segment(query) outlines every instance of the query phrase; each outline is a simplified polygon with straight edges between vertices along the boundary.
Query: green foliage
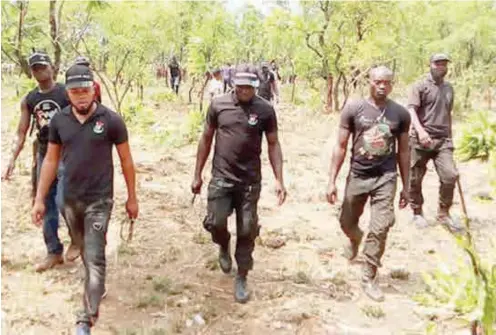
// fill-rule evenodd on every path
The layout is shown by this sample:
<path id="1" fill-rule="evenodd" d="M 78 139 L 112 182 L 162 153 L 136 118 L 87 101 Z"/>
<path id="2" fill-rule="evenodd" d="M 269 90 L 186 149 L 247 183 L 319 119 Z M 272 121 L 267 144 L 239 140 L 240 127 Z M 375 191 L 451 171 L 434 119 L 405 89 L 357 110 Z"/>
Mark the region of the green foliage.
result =
<path id="1" fill-rule="evenodd" d="M 153 93 L 150 98 L 151 98 L 152 101 L 159 103 L 169 102 L 176 101 L 177 99 L 177 95 L 173 92 L 169 90 L 161 90 L 163 91 Z"/>
<path id="2" fill-rule="evenodd" d="M 488 111 L 481 111 L 470 115 L 466 121 L 461 133 L 457 153 L 463 161 L 466 161 L 474 159 L 480 159 L 483 161 L 487 161 L 492 156 L 496 155 L 496 116 L 494 112 Z"/>
<path id="3" fill-rule="evenodd" d="M 455 238 L 458 245 L 466 252 L 468 259 L 458 261 L 457 267 L 453 270 L 449 270 L 447 264 L 441 262 L 438 269 L 429 274 L 424 274 L 424 280 L 427 286 L 427 291 L 419 294 L 414 299 L 419 303 L 426 306 L 431 306 L 442 307 L 453 311 L 459 315 L 459 317 L 470 322 L 474 320 L 480 320 L 485 330 L 487 335 L 493 334 L 493 327 L 496 321 L 496 262 L 494 245 L 492 252 L 488 253 L 490 258 L 483 260 L 475 248 L 470 233 L 465 236 L 460 236 Z"/>

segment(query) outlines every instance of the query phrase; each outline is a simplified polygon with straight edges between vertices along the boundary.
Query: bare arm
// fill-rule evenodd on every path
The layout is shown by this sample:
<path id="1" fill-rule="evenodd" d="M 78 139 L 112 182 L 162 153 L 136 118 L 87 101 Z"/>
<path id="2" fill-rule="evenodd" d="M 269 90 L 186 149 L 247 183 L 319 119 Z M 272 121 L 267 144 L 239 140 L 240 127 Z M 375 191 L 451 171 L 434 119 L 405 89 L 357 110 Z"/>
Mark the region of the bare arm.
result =
<path id="1" fill-rule="evenodd" d="M 127 188 L 128 194 L 128 200 L 134 201 L 137 199 L 136 194 L 136 175 L 132 155 L 130 149 L 129 142 L 127 141 L 116 146 L 121 163 L 121 165 Z"/>
<path id="2" fill-rule="evenodd" d="M 408 109 L 411 119 L 413 128 L 419 133 L 423 132 L 424 130 L 423 126 L 422 126 L 418 117 L 417 110 L 419 109 L 416 107 L 410 106 Z"/>
<path id="3" fill-rule="evenodd" d="M 271 164 L 273 171 L 275 177 L 277 181 L 283 184 L 283 159 L 281 146 L 278 138 L 278 134 L 277 130 L 276 130 L 266 134 L 268 145 L 268 152 L 269 160 Z"/>
<path id="4" fill-rule="evenodd" d="M 13 164 L 22 150 L 25 142 L 27 132 L 28 132 L 30 124 L 30 114 L 28 110 L 27 102 L 26 102 L 25 97 L 21 102 L 21 117 L 18 126 L 14 143 L 12 150 L 12 156 L 10 162 Z"/>
<path id="5" fill-rule="evenodd" d="M 346 129 L 340 126 L 339 130 L 337 143 L 333 149 L 330 167 L 329 176 L 329 184 L 335 184 L 338 175 L 343 163 L 346 156 L 347 145 L 349 139 L 350 133 L 349 129 Z"/>
<path id="6" fill-rule="evenodd" d="M 409 137 L 408 132 L 405 131 L 400 134 L 398 138 L 398 161 L 400 173 L 404 190 L 408 190 L 409 184 L 408 185 L 410 167 L 409 166 L 410 162 L 410 158 Z"/>
<path id="7" fill-rule="evenodd" d="M 201 179 L 202 172 L 209 155 L 211 148 L 211 146 L 215 132 L 215 127 L 207 123 L 206 122 L 204 130 L 198 145 L 196 161 L 194 176 L 195 176 L 195 179 Z"/>
<path id="8" fill-rule="evenodd" d="M 45 199 L 51 185 L 56 177 L 59 163 L 61 150 L 61 145 L 53 143 L 49 143 L 46 155 L 45 155 L 41 169 L 40 178 L 38 186 L 36 195 L 35 202 L 39 202 L 44 203 L 44 199 Z"/>

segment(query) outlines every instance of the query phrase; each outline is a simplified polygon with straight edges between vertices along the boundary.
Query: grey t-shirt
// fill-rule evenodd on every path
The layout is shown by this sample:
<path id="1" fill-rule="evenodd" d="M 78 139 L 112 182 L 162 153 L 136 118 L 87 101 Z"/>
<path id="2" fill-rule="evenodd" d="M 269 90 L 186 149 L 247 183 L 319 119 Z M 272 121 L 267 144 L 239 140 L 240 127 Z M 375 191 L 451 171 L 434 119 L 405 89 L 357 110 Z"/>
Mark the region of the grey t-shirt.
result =
<path id="1" fill-rule="evenodd" d="M 387 100 L 385 108 L 381 110 L 365 99 L 360 99 L 347 104 L 341 113 L 340 127 L 347 129 L 352 133 L 352 141 L 351 170 L 356 174 L 367 177 L 372 176 L 379 176 L 387 172 L 396 171 L 396 141 L 400 134 L 410 131 L 409 130 L 411 120 L 408 111 L 401 105 L 391 100 Z"/>
<path id="2" fill-rule="evenodd" d="M 415 83 L 410 90 L 408 100 L 408 107 L 416 109 L 420 123 L 432 139 L 437 139 L 450 138 L 451 113 L 453 108 L 454 96 L 454 91 L 452 86 L 447 81 L 437 85 L 430 74 L 422 80 Z"/>

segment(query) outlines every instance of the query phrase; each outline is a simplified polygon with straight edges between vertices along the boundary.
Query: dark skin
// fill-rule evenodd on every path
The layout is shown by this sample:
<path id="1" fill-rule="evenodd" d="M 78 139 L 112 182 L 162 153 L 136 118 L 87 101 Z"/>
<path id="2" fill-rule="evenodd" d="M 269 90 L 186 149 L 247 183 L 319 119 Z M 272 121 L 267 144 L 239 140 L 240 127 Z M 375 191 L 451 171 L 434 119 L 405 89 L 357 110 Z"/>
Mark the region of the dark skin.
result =
<path id="1" fill-rule="evenodd" d="M 287 193 L 284 186 L 283 175 L 283 162 L 282 153 L 277 130 L 266 134 L 266 137 L 268 145 L 268 152 L 269 160 L 271 164 L 276 181 L 275 193 L 278 198 L 278 204 L 279 206 L 283 204 L 286 198 Z M 216 130 L 213 126 L 206 124 L 204 131 L 199 142 L 193 182 L 192 181 L 191 189 L 194 194 L 199 194 L 203 183 L 202 178 L 202 172 L 211 150 L 211 146 Z M 247 103 L 255 96 L 255 89 L 250 86 L 235 86 L 235 92 L 239 101 Z"/>
<path id="2" fill-rule="evenodd" d="M 23 148 L 28 130 L 30 125 L 31 116 L 29 112 L 25 96 L 21 102 L 21 115 L 17 129 L 12 150 L 12 155 L 8 165 L 2 176 L 2 180 L 9 180 L 15 167 L 15 162 Z M 38 83 L 39 90 L 43 93 L 47 93 L 55 87 L 55 82 L 53 79 L 53 68 L 49 65 L 36 64 L 31 67 L 31 73 Z"/>
<path id="3" fill-rule="evenodd" d="M 409 110 L 412 122 L 412 127 L 416 130 L 420 144 L 425 147 L 430 147 L 432 140 L 421 124 L 417 113 L 418 111 L 416 107 L 410 107 Z M 443 82 L 448 70 L 448 60 L 441 60 L 439 61 L 431 62 L 430 67 L 430 72 L 434 80 L 437 84 L 441 84 Z"/>
<path id="4" fill-rule="evenodd" d="M 339 130 L 337 143 L 333 149 L 329 175 L 329 182 L 326 195 L 327 201 L 331 204 L 335 204 L 337 200 L 337 193 L 336 180 L 343 163 L 346 156 L 347 146 L 351 132 L 347 129 L 340 128 Z M 403 189 L 400 194 L 399 207 L 402 209 L 407 206 L 409 199 L 408 190 L 409 168 L 409 162 L 410 156 L 408 132 L 403 132 L 398 137 L 398 163 L 403 186 Z M 371 73 L 370 92 L 369 102 L 379 108 L 383 108 L 387 102 L 387 97 L 392 90 L 392 75 L 387 71 L 377 71 Z"/>
<path id="5" fill-rule="evenodd" d="M 55 179 L 62 150 L 62 146 L 54 143 L 49 143 L 47 153 L 42 165 L 40 179 L 34 204 L 32 211 L 32 219 L 34 224 L 38 226 L 42 225 L 45 212 L 45 207 L 44 200 L 54 179 Z M 126 203 L 126 211 L 131 219 L 137 218 L 139 210 L 135 186 L 135 173 L 134 164 L 130 149 L 129 142 L 127 141 L 116 146 L 117 151 L 120 159 L 123 173 L 127 187 L 128 195 L 128 199 Z M 96 112 L 97 105 L 94 101 L 94 90 L 92 86 L 88 88 L 76 88 L 67 90 L 69 99 L 72 106 L 72 112 L 78 121 L 83 124 L 87 120 Z M 82 114 L 78 113 L 78 109 L 83 110 L 89 110 L 88 114 Z"/>

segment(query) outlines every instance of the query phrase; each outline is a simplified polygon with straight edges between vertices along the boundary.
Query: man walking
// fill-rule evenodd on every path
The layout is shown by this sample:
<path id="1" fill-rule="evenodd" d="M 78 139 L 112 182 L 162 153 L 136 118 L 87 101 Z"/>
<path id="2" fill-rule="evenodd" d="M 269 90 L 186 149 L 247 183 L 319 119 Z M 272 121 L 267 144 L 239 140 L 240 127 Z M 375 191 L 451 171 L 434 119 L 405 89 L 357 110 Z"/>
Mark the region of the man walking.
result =
<path id="1" fill-rule="evenodd" d="M 428 226 L 423 211 L 422 181 L 425 174 L 428 161 L 432 159 L 440 180 L 439 197 L 437 220 L 454 232 L 463 230 L 461 223 L 451 218 L 449 211 L 453 203 L 454 191 L 458 177 L 458 172 L 455 166 L 453 155 L 454 148 L 452 137 L 452 114 L 454 98 L 454 91 L 450 83 L 444 81 L 447 71 L 449 60 L 447 55 L 439 53 L 431 56 L 430 61 L 430 73 L 423 79 L 413 85 L 410 91 L 408 102 L 408 106 L 412 121 L 411 152 L 411 178 L 410 189 L 411 207 L 413 211 L 413 221 L 420 229 Z"/>
<path id="2" fill-rule="evenodd" d="M 260 82 L 258 89 L 257 95 L 258 95 L 271 103 L 275 97 L 276 103 L 278 100 L 278 94 L 276 82 L 274 73 L 269 69 L 269 64 L 266 62 L 262 62 L 262 70 L 259 76 Z"/>
<path id="3" fill-rule="evenodd" d="M 231 272 L 232 262 L 230 251 L 230 234 L 227 227 L 227 219 L 236 209 L 236 218 L 237 236 L 235 256 L 238 268 L 235 284 L 235 300 L 240 303 L 248 302 L 250 294 L 247 289 L 247 275 L 254 265 L 252 255 L 259 230 L 257 207 L 261 189 L 261 152 L 262 136 L 264 132 L 268 143 L 268 155 L 276 180 L 276 193 L 278 197 L 278 204 L 282 205 L 285 200 L 286 192 L 283 181 L 281 146 L 278 139 L 278 127 L 275 111 L 267 101 L 255 95 L 255 88 L 258 82 L 257 77 L 249 67 L 245 66 L 239 68 L 234 78 L 235 91 L 221 96 L 212 101 L 207 112 L 205 128 L 199 143 L 193 183 L 191 187 L 194 194 L 199 194 L 202 186 L 202 172 L 210 152 L 212 141 L 215 134 L 215 149 L 213 158 L 212 179 L 208 186 L 208 197 L 207 214 L 203 222 L 204 228 L 211 233 L 213 242 L 220 246 L 219 263 L 223 273 Z"/>
<path id="4" fill-rule="evenodd" d="M 382 301 L 384 296 L 376 281 L 377 268 L 381 266 L 381 259 L 384 252 L 388 232 L 395 222 L 394 203 L 397 181 L 397 162 L 400 170 L 403 188 L 400 194 L 399 208 L 407 206 L 408 197 L 409 147 L 408 136 L 410 117 L 408 111 L 399 104 L 387 98 L 392 89 L 393 72 L 386 67 L 380 66 L 370 70 L 370 97 L 348 103 L 342 111 L 337 144 L 333 149 L 327 197 L 328 203 L 335 204 L 337 197 L 336 179 L 346 155 L 348 139 L 351 133 L 353 142 L 350 170 L 347 180 L 339 221 L 343 231 L 349 239 L 349 243 L 345 250 L 345 256 L 351 261 L 357 256 L 363 234 L 358 224 L 368 198 L 370 198 L 371 210 L 369 232 L 366 238 L 363 252 L 365 257 L 362 278 L 362 289 L 373 300 Z"/>
<path id="5" fill-rule="evenodd" d="M 53 117 L 69 104 L 64 85 L 55 82 L 53 78 L 53 67 L 49 56 L 45 53 L 35 52 L 29 57 L 28 62 L 33 76 L 37 82 L 37 87 L 28 93 L 21 101 L 21 115 L 10 161 L 2 179 L 8 180 L 13 172 L 16 160 L 23 148 L 32 117 L 38 131 L 34 146 L 34 156 L 35 167 L 33 171 L 33 201 L 36 188 L 40 178 L 40 170 L 47 151 L 49 125 Z M 47 249 L 47 256 L 43 261 L 35 265 L 35 270 L 40 273 L 63 262 L 63 245 L 58 237 L 59 219 L 59 208 L 61 204 L 63 188 L 62 181 L 63 167 L 60 165 L 58 173 L 44 198 L 46 211 L 43 223 L 43 231 L 44 239 Z"/>
<path id="6" fill-rule="evenodd" d="M 90 334 L 90 328 L 97 321 L 100 302 L 105 292 L 106 261 L 105 257 L 106 235 L 113 205 L 113 172 L 112 147 L 116 145 L 127 187 L 128 198 L 125 209 L 132 220 L 138 216 L 138 205 L 135 188 L 135 174 L 134 165 L 129 146 L 127 129 L 121 117 L 106 107 L 94 101 L 93 74 L 87 66 L 74 65 L 66 71 L 66 86 L 71 105 L 67 107 L 53 118 L 50 127 L 48 151 L 41 172 L 41 177 L 32 213 L 33 221 L 38 226 L 45 213 L 45 207 L 43 200 L 55 175 L 59 159 L 62 153 L 65 170 L 65 186 L 63 214 L 68 224 L 71 237 L 81 253 L 86 270 L 84 296 L 84 311 L 77 321 L 77 334 Z"/>
<path id="7" fill-rule="evenodd" d="M 101 91 L 100 84 L 95 80 L 93 83 L 95 94 L 95 100 L 100 103 L 102 102 Z M 83 56 L 78 56 L 75 61 L 74 64 L 79 65 L 81 65 L 89 67 L 91 69 L 90 61 L 85 57 Z"/>
<path id="8" fill-rule="evenodd" d="M 176 58 L 176 56 L 172 56 L 171 62 L 169 64 L 170 79 L 171 83 L 171 87 L 176 94 L 177 95 L 178 95 L 179 83 L 180 85 L 181 77 L 181 70 L 180 65 Z"/>

